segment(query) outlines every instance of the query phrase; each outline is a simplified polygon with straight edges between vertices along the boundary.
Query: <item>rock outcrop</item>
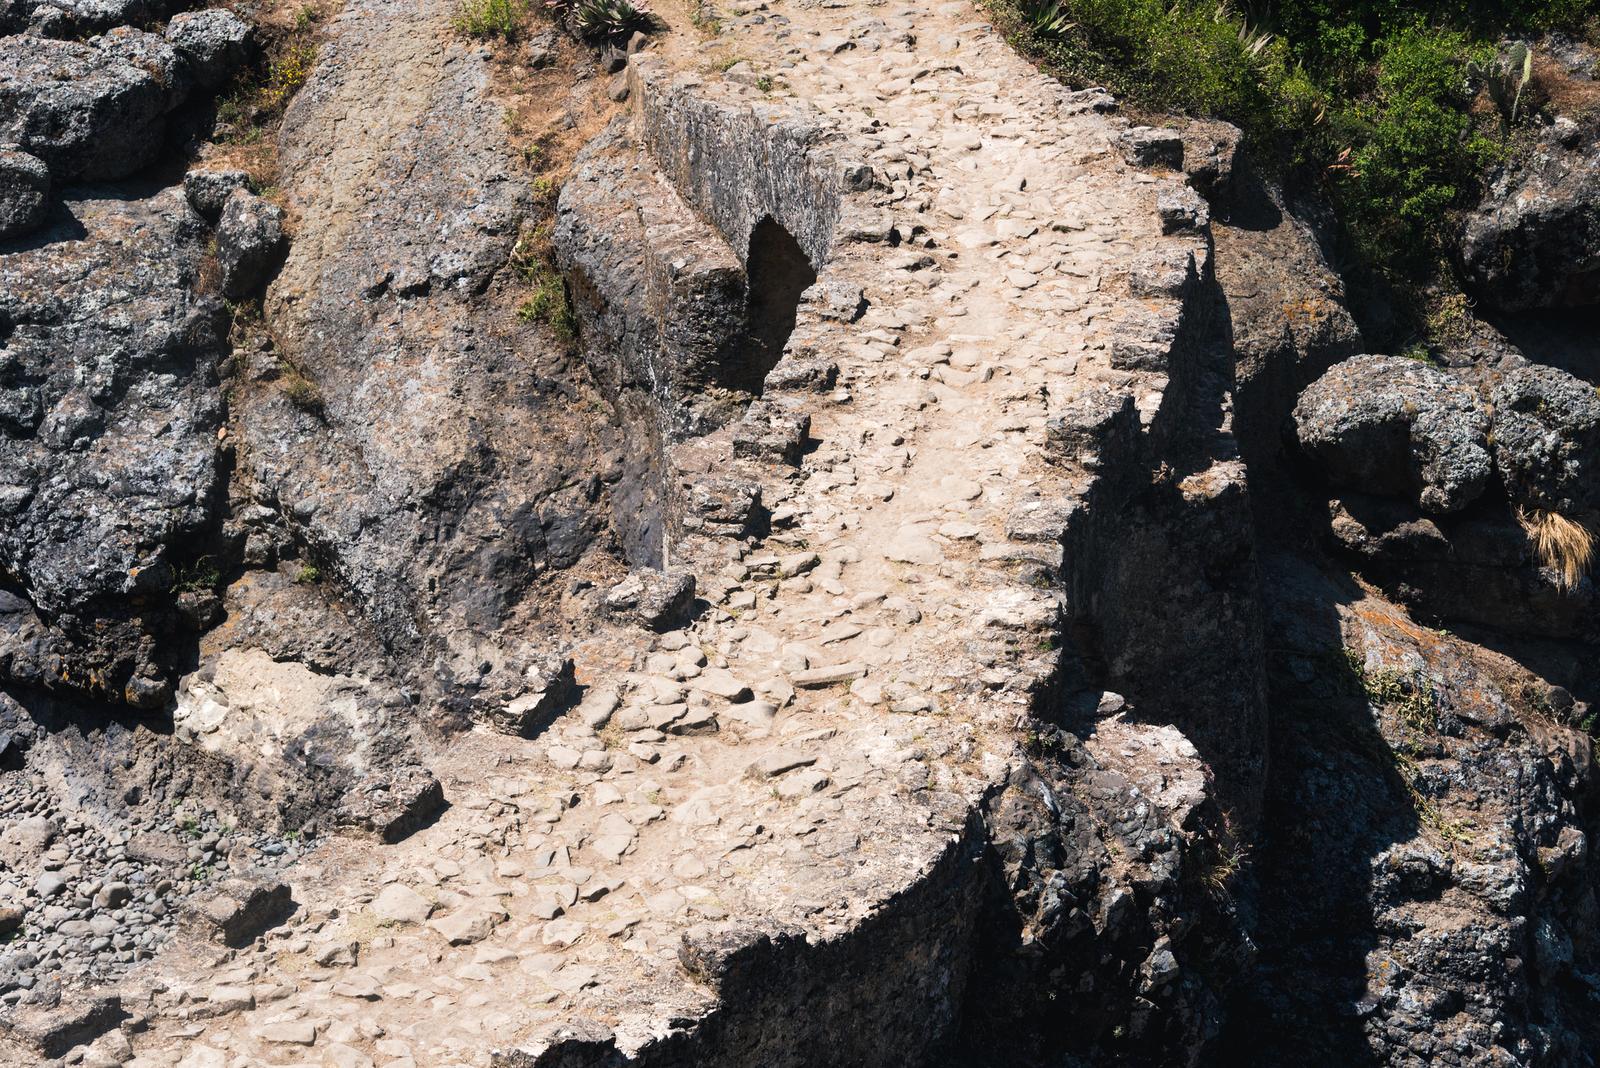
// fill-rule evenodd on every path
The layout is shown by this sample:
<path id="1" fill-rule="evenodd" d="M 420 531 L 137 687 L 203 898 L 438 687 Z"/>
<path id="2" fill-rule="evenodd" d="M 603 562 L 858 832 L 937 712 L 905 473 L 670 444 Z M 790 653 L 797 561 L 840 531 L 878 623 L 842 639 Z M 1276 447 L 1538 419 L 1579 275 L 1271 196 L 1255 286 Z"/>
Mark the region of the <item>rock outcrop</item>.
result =
<path id="1" fill-rule="evenodd" d="M 57 182 L 122 178 L 152 163 L 160 153 L 164 144 L 166 115 L 186 98 L 193 81 L 180 55 L 160 37 L 125 28 L 83 43 L 22 36 L 0 37 L 0 138 L 43 160 Z"/>
<path id="2" fill-rule="evenodd" d="M 1519 149 L 1491 178 L 1482 202 L 1466 216 L 1458 242 L 1464 278 L 1475 296 L 1488 307 L 1504 313 L 1593 305 L 1600 297 L 1600 166 L 1595 149 L 1600 143 L 1600 124 L 1590 108 L 1579 108 L 1576 115 L 1557 114 L 1554 121 L 1537 132 L 1533 146 Z M 1535 46 L 1544 78 L 1580 86 L 1571 96 L 1580 101 L 1592 94 L 1595 52 L 1573 42 L 1554 38 Z"/>
<path id="3" fill-rule="evenodd" d="M 12 238 L 36 229 L 46 218 L 50 186 L 50 174 L 43 161 L 27 153 L 12 148 L 0 148 L 0 240 Z"/>
<path id="4" fill-rule="evenodd" d="M 199 560 L 220 519 L 224 457 L 219 439 L 224 414 L 216 367 L 226 352 L 226 314 L 220 301 L 200 287 L 208 230 L 178 191 L 148 199 L 72 198 L 68 204 L 84 236 L 53 241 L 0 259 L 0 323 L 4 324 L 0 449 L 4 502 L 0 507 L 0 563 L 7 577 L 8 610 L 0 663 L 12 682 L 72 688 L 149 708 L 162 705 L 171 694 L 170 678 L 178 651 L 172 635 L 187 630 L 174 599 L 206 565 Z"/>
<path id="5" fill-rule="evenodd" d="M 1595 504 L 1600 402 L 1582 379 L 1528 362 L 1489 330 L 1446 367 L 1359 355 L 1358 334 L 1312 203 L 1267 186 L 1220 123 L 1136 128 L 1098 90 L 1067 90 L 1021 60 L 967 5 L 747 5 L 596 53 L 551 32 L 524 44 L 471 41 L 451 0 L 350 0 L 337 15 L 264 13 L 261 45 L 318 54 L 281 124 L 263 141 L 206 142 L 205 102 L 256 36 L 239 13 L 176 14 L 157 32 L 57 30 L 168 13 L 137 5 L 13 2 L 0 9 L 19 148 L 0 150 L 0 1062 L 228 1068 L 284 1062 L 506 1067 L 1581 1063 L 1593 1025 L 1595 593 L 1580 566 L 1550 567 L 1552 538 L 1576 542 Z M 180 107 L 188 172 L 163 132 Z"/>

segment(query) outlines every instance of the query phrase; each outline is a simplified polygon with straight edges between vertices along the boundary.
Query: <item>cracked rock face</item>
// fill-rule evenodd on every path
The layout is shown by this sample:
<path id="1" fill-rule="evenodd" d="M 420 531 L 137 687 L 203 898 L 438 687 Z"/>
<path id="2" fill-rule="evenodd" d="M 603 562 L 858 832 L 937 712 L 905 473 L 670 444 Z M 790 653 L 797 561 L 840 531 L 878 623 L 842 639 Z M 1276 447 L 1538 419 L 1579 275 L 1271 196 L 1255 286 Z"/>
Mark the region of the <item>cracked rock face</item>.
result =
<path id="1" fill-rule="evenodd" d="M 1305 390 L 1295 407 L 1294 420 L 1299 443 L 1335 484 L 1378 494 L 1406 496 L 1430 514 L 1460 511 L 1483 493 L 1492 471 L 1487 442 L 1489 423 L 1473 392 L 1443 372 L 1403 357 L 1359 356 L 1339 364 Z"/>
<path id="2" fill-rule="evenodd" d="M 1563 116 L 1542 133 L 1539 143 L 1527 156 L 1507 165 L 1493 180 L 1483 201 L 1467 216 L 1460 238 L 1460 255 L 1467 283 L 1477 299 L 1502 312 L 1590 306 L 1600 299 L 1600 152 L 1600 128 L 1590 116 L 1579 122 Z"/>
<path id="3" fill-rule="evenodd" d="M 187 96 L 189 77 L 177 53 L 158 36 L 123 28 L 84 44 L 25 36 L 0 37 L 0 141 L 11 142 L 45 161 L 56 181 L 115 179 L 135 172 L 158 158 L 164 139 L 166 114 Z"/>
<path id="4" fill-rule="evenodd" d="M 13 680 L 73 685 L 147 705 L 165 695 L 165 673 L 152 634 L 196 542 L 218 516 L 220 398 L 214 364 L 224 353 L 224 311 L 219 301 L 195 292 L 207 236 L 203 222 L 175 189 L 147 201 L 78 199 L 69 205 L 88 235 L 82 240 L 62 240 L 5 258 L 0 270 L 0 560 L 13 588 L 40 618 L 32 639 L 7 632 L 3 659 Z"/>

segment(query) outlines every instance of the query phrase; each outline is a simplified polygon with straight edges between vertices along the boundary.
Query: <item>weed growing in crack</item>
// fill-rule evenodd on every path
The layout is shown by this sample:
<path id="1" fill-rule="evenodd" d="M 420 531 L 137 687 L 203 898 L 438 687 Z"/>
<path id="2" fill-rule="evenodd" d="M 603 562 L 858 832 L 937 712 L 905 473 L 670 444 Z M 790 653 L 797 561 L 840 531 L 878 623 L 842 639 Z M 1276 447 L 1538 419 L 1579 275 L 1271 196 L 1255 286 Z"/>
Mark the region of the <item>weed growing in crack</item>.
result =
<path id="1" fill-rule="evenodd" d="M 461 34 L 478 39 L 502 39 L 509 42 L 517 38 L 529 11 L 527 0 L 462 0 L 451 23 L 452 27 Z"/>
<path id="2" fill-rule="evenodd" d="M 577 338 L 577 321 L 561 274 L 554 264 L 548 231 L 542 228 L 521 238 L 512 254 L 511 266 L 521 280 L 532 288 L 532 293 L 517 307 L 517 317 L 524 322 L 546 325 L 560 342 L 570 345 Z"/>
<path id="3" fill-rule="evenodd" d="M 296 408 L 309 414 L 320 415 L 324 410 L 324 400 L 320 388 L 311 380 L 298 370 L 290 368 L 285 371 L 280 380 L 280 386 L 287 400 Z"/>
<path id="4" fill-rule="evenodd" d="M 177 593 L 200 592 L 215 589 L 221 581 L 221 572 L 210 556 L 202 556 L 192 563 L 177 569 L 177 577 L 172 590 Z"/>

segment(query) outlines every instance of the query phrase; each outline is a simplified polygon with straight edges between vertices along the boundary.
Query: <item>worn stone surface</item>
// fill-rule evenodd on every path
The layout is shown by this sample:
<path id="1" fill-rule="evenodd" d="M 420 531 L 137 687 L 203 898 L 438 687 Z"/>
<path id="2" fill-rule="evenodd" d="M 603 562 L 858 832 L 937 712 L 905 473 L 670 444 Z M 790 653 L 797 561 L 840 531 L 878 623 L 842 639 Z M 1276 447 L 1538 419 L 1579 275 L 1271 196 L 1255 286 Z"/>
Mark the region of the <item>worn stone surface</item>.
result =
<path id="1" fill-rule="evenodd" d="M 1344 1063 L 1565 1064 L 1588 1043 L 1593 886 L 1586 860 L 1593 658 L 1581 641 L 1593 588 L 1542 579 L 1510 504 L 1490 483 L 1493 389 L 1509 388 L 1517 494 L 1579 506 L 1588 463 L 1584 398 L 1506 355 L 1416 383 L 1406 362 L 1374 378 L 1398 404 L 1353 412 L 1351 427 L 1400 425 L 1398 497 L 1336 502 L 1271 442 L 1300 387 L 1355 342 L 1312 212 L 1257 189 L 1227 128 L 1160 133 L 1142 160 L 1108 96 L 1057 86 L 1021 60 L 967 7 L 739 6 L 717 34 L 664 27 L 594 56 L 557 37 L 501 50 L 462 39 L 449 1 L 356 0 L 315 30 L 320 60 L 279 133 L 280 194 L 296 240 L 262 307 L 235 320 L 206 521 L 149 550 L 174 570 L 91 601 L 104 649 L 129 647 L 117 612 L 132 605 L 153 668 L 122 693 L 143 715 L 111 714 L 99 676 L 70 690 L 51 672 L 79 635 L 8 571 L 0 617 L 25 669 L 0 694 L 0 923 L 17 926 L 0 955 L 0 1014 L 33 1018 L 113 983 L 131 1017 L 65 1059 L 152 1068 L 258 1065 L 984 1065 L 1287 1063 L 1327 1048 Z M 189 179 L 118 209 L 193 229 L 156 291 L 181 304 L 237 277 L 263 218 L 232 146 L 205 146 Z M 1319 533 L 1424 619 L 1445 602 L 1501 617 L 1495 650 L 1428 629 L 1320 556 Z M 131 229 L 86 239 L 62 228 L 27 248 L 26 301 L 53 257 L 144 248 Z M 1440 425 L 1470 429 L 1483 475 L 1436 462 Z M 545 251 L 551 237 L 578 328 L 567 337 Z M 159 37 L 123 35 L 116 47 L 167 63 Z M 129 448 L 184 438 L 155 418 Z M 31 1057 L 15 1028 L 0 1033 L 0 1060 Z M 5 314 L 0 354 L 35 326 Z M 201 34 L 174 72 L 196 79 Z M 544 189 L 574 163 L 558 202 Z"/>
<path id="2" fill-rule="evenodd" d="M 445 699 L 435 715 L 486 718 L 528 688 L 522 673 L 548 651 L 541 592 L 545 574 L 570 567 L 608 543 L 609 430 L 572 401 L 585 388 L 560 347 L 491 298 L 510 283 L 505 266 L 532 205 L 527 183 L 515 179 L 500 105 L 485 97 L 485 56 L 445 31 L 445 4 L 405 18 L 391 17 L 395 4 L 348 7 L 330 26 L 320 72 L 293 101 L 280 136 L 284 194 L 299 222 L 296 240 L 267 297 L 273 334 L 294 357 L 289 365 L 268 354 L 257 383 L 235 402 L 247 454 L 243 473 L 252 501 L 276 511 L 290 536 L 343 591 L 383 644 L 415 672 L 414 686 Z M 387 224 L 396 217 L 430 219 L 420 231 Z M 493 137 L 461 137 L 461 129 L 493 129 Z M 367 133 L 349 138 L 351 116 Z"/>

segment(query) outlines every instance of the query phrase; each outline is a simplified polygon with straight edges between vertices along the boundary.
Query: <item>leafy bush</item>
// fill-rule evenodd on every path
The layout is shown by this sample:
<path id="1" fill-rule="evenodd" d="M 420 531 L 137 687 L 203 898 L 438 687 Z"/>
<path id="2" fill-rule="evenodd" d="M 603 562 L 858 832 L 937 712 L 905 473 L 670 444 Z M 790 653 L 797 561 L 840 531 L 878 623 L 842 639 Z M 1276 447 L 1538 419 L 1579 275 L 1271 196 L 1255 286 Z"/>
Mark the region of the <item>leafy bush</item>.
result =
<path id="1" fill-rule="evenodd" d="M 480 39 L 500 38 L 510 42 L 516 38 L 528 13 L 528 0 L 462 0 L 451 23 L 458 32 Z"/>
<path id="2" fill-rule="evenodd" d="M 1362 256 L 1370 262 L 1406 267 L 1437 253 L 1444 236 L 1441 225 L 1450 209 L 1463 206 L 1474 192 L 1477 178 L 1500 154 L 1499 146 L 1476 127 L 1469 112 L 1472 96 L 1466 74 L 1473 51 L 1464 35 L 1410 27 L 1381 42 L 1371 93 L 1330 112 L 1324 145 L 1350 147 L 1347 166 L 1334 172 L 1333 193 Z"/>
<path id="3" fill-rule="evenodd" d="M 1244 130 L 1257 158 L 1314 176 L 1325 183 L 1351 234 L 1354 250 L 1366 265 L 1390 277 L 1436 264 L 1444 257 L 1448 213 L 1469 203 L 1485 170 L 1505 153 L 1498 130 L 1484 130 L 1472 106 L 1480 87 L 1494 99 L 1511 86 L 1507 123 L 1527 110 L 1516 102 L 1530 69 L 1496 53 L 1496 43 L 1509 34 L 1582 27 L 1600 8 L 1593 0 L 1256 0 L 1244 12 L 1214 0 L 984 0 L 998 26 L 1049 72 L 1073 85 L 1105 85 L 1135 107 L 1227 119 Z"/>

